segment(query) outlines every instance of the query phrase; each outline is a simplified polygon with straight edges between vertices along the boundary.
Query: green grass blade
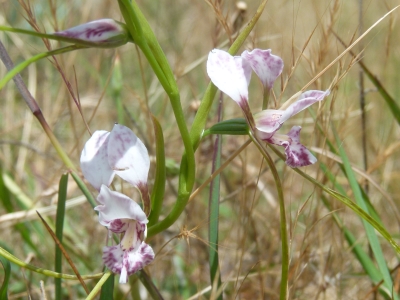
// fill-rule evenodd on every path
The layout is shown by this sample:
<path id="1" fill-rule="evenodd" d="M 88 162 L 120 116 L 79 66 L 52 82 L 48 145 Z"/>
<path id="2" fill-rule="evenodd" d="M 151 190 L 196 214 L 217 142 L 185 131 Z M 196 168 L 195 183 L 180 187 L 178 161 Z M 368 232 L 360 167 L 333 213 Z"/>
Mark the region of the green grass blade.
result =
<path id="1" fill-rule="evenodd" d="M 209 259 L 210 275 L 212 290 L 216 291 L 220 290 L 221 282 L 220 272 L 219 267 L 218 244 L 219 238 L 219 211 L 220 189 L 220 173 L 211 181 L 210 187 L 209 202 Z M 222 135 L 216 135 L 214 146 L 214 151 L 212 165 L 212 169 L 211 173 L 213 173 L 220 168 L 221 164 Z M 216 299 L 222 300 L 222 293 L 215 298 Z"/>
<path id="2" fill-rule="evenodd" d="M 399 125 L 400 125 L 400 108 L 396 102 L 389 94 L 377 78 L 377 77 L 373 75 L 369 69 L 363 64 L 361 60 L 359 60 L 358 63 L 372 83 L 374 84 L 378 91 L 384 99 L 389 108 L 392 113 L 393 116 L 396 120 Z"/>
<path id="3" fill-rule="evenodd" d="M 114 287 L 114 278 L 115 278 L 114 274 L 111 274 L 104 283 L 101 287 L 101 289 L 100 300 L 104 300 L 113 299 Z"/>
<path id="4" fill-rule="evenodd" d="M 296 168 L 292 170 L 294 171 L 306 179 L 310 182 L 317 186 L 330 195 L 344 204 L 356 213 L 356 214 L 369 223 L 388 241 L 398 254 L 400 254 L 400 247 L 397 243 L 382 225 L 378 222 L 370 215 L 362 209 L 348 197 L 326 186 L 315 179 L 298 168 Z M 268 145 L 274 152 L 278 156 L 283 160 L 286 160 L 285 155 L 278 150 L 275 146 Z"/>
<path id="5" fill-rule="evenodd" d="M 158 222 L 159 215 L 161 213 L 165 190 L 166 174 L 165 149 L 163 133 L 162 128 L 160 124 L 156 118 L 153 115 L 152 118 L 154 128 L 156 147 L 156 170 L 155 175 L 154 184 L 151 195 L 151 212 L 149 218 L 149 222 L 148 227 Z"/>
<path id="6" fill-rule="evenodd" d="M 56 217 L 56 228 L 55 233 L 58 240 L 62 245 L 63 233 L 63 228 L 65 213 L 65 205 L 67 196 L 68 178 L 68 173 L 62 175 L 59 184 L 58 199 Z M 56 244 L 55 249 L 55 271 L 62 274 L 62 252 Z M 62 298 L 61 278 L 55 278 L 55 297 L 57 300 Z"/>
<path id="7" fill-rule="evenodd" d="M 353 253 L 356 257 L 368 275 L 375 284 L 384 279 L 379 271 L 375 266 L 374 263 L 369 256 L 364 250 L 363 247 L 358 244 L 356 239 L 354 235 L 344 226 L 342 221 L 336 213 L 331 213 L 334 220 L 343 233 Z M 337 190 L 342 193 L 345 193 L 343 186 L 337 183 L 336 178 L 330 171 L 328 167 L 324 163 L 320 162 L 320 167 L 321 169 L 327 177 L 334 185 Z M 326 207 L 331 211 L 332 211 L 330 204 L 326 197 L 323 194 L 321 198 Z"/>
<path id="8" fill-rule="evenodd" d="M 11 265 L 9 261 L 5 258 L 0 256 L 0 262 L 3 266 L 4 272 L 4 278 L 0 288 L 0 299 L 3 300 L 7 300 L 8 298 L 8 292 L 7 294 L 8 287 L 8 283 L 10 278 L 11 270 Z"/>
<path id="9" fill-rule="evenodd" d="M 393 287 L 393 283 L 390 274 L 389 270 L 385 261 L 381 247 L 379 241 L 372 224 L 370 224 L 363 218 L 362 220 L 368 239 L 378 265 L 380 271 L 383 277 L 384 282 L 384 286 L 388 289 L 387 291 L 389 296 L 391 295 Z M 339 147 L 342 143 L 340 140 L 334 127 L 332 125 L 333 132 L 336 140 L 346 173 L 348 180 L 354 195 L 356 201 L 359 207 L 366 212 L 368 212 L 368 207 L 365 201 L 360 188 L 354 174 L 350 164 L 349 160 L 343 147 Z M 394 299 L 398 299 L 397 295 L 393 294 Z"/>

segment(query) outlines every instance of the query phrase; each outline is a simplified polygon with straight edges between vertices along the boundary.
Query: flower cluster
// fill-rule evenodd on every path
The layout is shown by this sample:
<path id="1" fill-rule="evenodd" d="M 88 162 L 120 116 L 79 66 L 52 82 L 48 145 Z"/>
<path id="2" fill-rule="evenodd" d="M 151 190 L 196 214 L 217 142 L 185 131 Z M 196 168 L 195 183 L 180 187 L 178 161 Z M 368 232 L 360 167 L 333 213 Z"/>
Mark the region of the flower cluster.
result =
<path id="1" fill-rule="evenodd" d="M 145 213 L 138 204 L 124 194 L 108 189 L 115 175 L 117 175 L 137 188 L 142 196 L 145 206 L 149 204 L 147 181 L 150 163 L 147 149 L 138 137 L 128 128 L 117 123 L 116 124 L 111 132 L 103 131 L 96 131 L 86 143 L 82 152 L 80 160 L 83 175 L 90 184 L 100 192 L 97 198 L 99 205 L 95 208 L 99 213 L 99 223 L 115 233 L 123 233 L 124 235 L 121 241 L 117 246 L 103 247 L 103 260 L 105 264 L 112 272 L 120 274 L 120 283 L 126 283 L 128 276 L 143 268 L 154 259 L 154 253 L 151 247 L 144 242 L 146 237 L 148 220 Z"/>
<path id="2" fill-rule="evenodd" d="M 266 142 L 285 147 L 286 158 L 286 164 L 293 168 L 296 167 L 306 166 L 315 163 L 316 159 L 307 148 L 300 143 L 300 126 L 294 126 L 287 135 L 284 135 L 276 133 L 285 121 L 314 103 L 322 100 L 329 94 L 329 90 L 325 91 L 312 90 L 303 93 L 299 96 L 298 100 L 289 106 L 284 110 L 275 110 L 267 109 L 253 115 L 250 110 L 248 102 L 248 87 L 251 77 L 252 69 L 260 79 L 264 87 L 266 93 L 269 93 L 275 81 L 281 73 L 283 69 L 283 62 L 280 57 L 271 54 L 271 50 L 267 50 L 255 49 L 251 52 L 245 51 L 239 56 L 232 56 L 228 53 L 222 50 L 214 49 L 209 53 L 207 64 L 207 72 L 213 83 L 223 92 L 229 96 L 240 106 L 251 129 L 257 137 Z"/>

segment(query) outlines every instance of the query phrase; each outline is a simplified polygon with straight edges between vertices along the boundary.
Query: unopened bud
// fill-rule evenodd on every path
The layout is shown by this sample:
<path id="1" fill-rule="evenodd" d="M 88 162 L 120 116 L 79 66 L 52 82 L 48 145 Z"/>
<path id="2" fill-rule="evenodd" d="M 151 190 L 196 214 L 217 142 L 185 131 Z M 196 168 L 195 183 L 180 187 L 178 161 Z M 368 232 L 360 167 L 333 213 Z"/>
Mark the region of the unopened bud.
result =
<path id="1" fill-rule="evenodd" d="M 100 19 L 71 28 L 64 31 L 54 33 L 54 34 L 64 38 L 68 41 L 78 44 L 93 47 L 110 48 L 120 46 L 125 44 L 129 41 L 129 37 L 128 31 L 125 24 L 116 21 L 112 19 Z"/>

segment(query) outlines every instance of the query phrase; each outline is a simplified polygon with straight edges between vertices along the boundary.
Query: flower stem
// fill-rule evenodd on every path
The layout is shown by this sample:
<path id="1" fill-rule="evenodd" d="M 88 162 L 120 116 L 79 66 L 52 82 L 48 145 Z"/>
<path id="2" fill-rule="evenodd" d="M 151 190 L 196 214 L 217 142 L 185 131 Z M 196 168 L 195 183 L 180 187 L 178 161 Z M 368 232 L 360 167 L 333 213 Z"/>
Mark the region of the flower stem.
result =
<path id="1" fill-rule="evenodd" d="M 254 133 L 249 132 L 249 136 L 263 156 L 268 164 L 274 178 L 277 189 L 280 208 L 280 228 L 282 248 L 282 255 L 281 278 L 280 295 L 280 299 L 285 300 L 287 295 L 288 278 L 289 264 L 289 253 L 287 233 L 286 222 L 286 216 L 284 198 L 282 184 L 280 180 L 279 175 L 276 168 L 274 163 L 263 145 L 253 134 Z"/>
<path id="2" fill-rule="evenodd" d="M 270 95 L 270 89 L 267 87 L 265 87 L 263 93 L 263 101 L 262 110 L 266 110 L 268 107 Z"/>

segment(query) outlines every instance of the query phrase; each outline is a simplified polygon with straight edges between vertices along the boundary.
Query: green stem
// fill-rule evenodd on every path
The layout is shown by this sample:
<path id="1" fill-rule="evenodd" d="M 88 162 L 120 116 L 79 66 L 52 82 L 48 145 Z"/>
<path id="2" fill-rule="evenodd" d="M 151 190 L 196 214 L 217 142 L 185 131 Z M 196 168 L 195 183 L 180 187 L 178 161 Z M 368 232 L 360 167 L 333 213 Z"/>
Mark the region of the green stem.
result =
<path id="1" fill-rule="evenodd" d="M 249 133 L 250 137 L 261 153 L 265 159 L 269 166 L 271 171 L 274 178 L 277 189 L 279 201 L 280 209 L 280 228 L 282 248 L 282 259 L 281 274 L 280 297 L 281 300 L 286 300 L 287 292 L 288 281 L 289 261 L 289 253 L 287 232 L 286 223 L 286 216 L 283 189 L 277 170 L 273 161 L 260 141 L 250 132 Z"/>
<path id="2" fill-rule="evenodd" d="M 106 271 L 96 285 L 90 293 L 86 298 L 86 300 L 90 300 L 95 298 L 98 293 L 100 292 L 102 287 L 107 280 L 112 274 L 112 272 L 110 271 Z"/>
<path id="3" fill-rule="evenodd" d="M 4 249 L 0 247 L 0 256 L 4 257 L 5 258 L 11 262 L 23 268 L 28 269 L 32 271 L 49 277 L 60 278 L 68 280 L 78 280 L 77 276 L 68 274 L 59 273 L 48 270 L 34 266 L 23 261 L 19 259 Z M 90 279 L 95 279 L 103 277 L 103 273 L 97 273 L 99 274 L 85 275 L 80 276 L 85 280 Z"/>
<path id="4" fill-rule="evenodd" d="M 263 99 L 262 110 L 266 110 L 268 107 L 270 95 L 270 89 L 266 87 L 265 86 L 263 93 Z"/>
<path id="5" fill-rule="evenodd" d="M 188 130 L 186 126 L 186 122 L 180 100 L 179 91 L 173 73 L 165 56 L 146 19 L 141 12 L 135 1 L 130 2 L 127 0 L 118 0 L 120 7 L 129 31 L 138 46 L 144 54 L 167 94 L 169 98 L 181 136 L 185 149 L 187 162 L 187 166 L 184 170 L 181 165 L 181 171 L 185 173 L 184 181 L 180 181 L 179 186 L 179 192 L 190 193 L 195 182 L 195 163 L 194 152 Z"/>

